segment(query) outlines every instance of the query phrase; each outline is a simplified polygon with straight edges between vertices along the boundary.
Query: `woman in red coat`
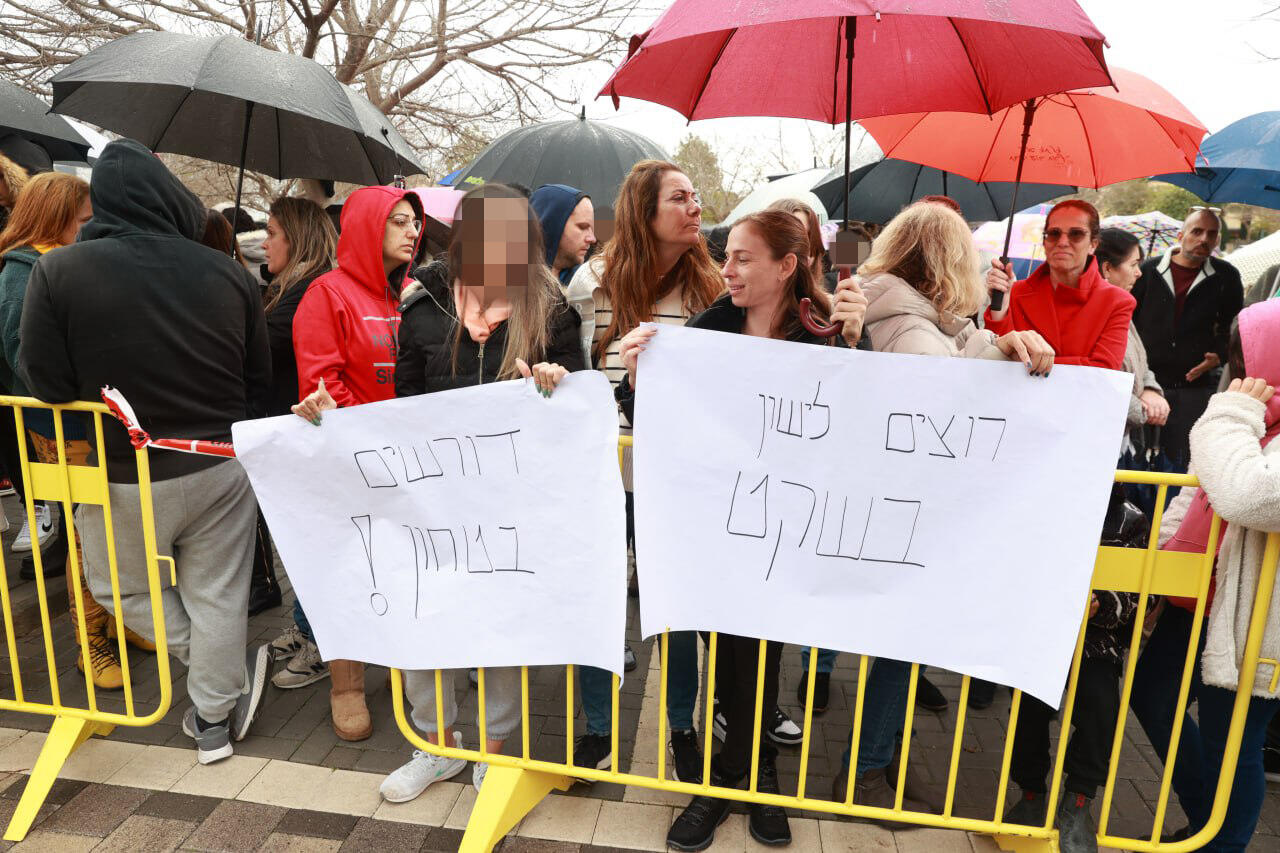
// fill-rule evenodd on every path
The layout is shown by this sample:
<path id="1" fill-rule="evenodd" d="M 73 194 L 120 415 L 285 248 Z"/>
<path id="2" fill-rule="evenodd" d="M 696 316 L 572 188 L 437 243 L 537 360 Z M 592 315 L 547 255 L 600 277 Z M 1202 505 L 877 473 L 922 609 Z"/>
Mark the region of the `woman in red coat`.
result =
<path id="1" fill-rule="evenodd" d="M 1136 303 L 1132 295 L 1108 283 L 1102 276 L 1092 253 L 1097 246 L 1100 229 L 1099 215 L 1093 205 L 1080 200 L 1068 200 L 1053 206 L 1046 220 L 1044 243 L 1047 260 L 1026 279 L 1013 283 L 1009 269 L 996 259 L 987 274 L 988 289 L 1008 293 L 1002 311 L 986 311 L 986 327 L 1001 335 L 1013 330 L 1038 332 L 1055 351 L 1054 364 L 1097 366 L 1120 371 L 1127 345 L 1129 324 Z"/>

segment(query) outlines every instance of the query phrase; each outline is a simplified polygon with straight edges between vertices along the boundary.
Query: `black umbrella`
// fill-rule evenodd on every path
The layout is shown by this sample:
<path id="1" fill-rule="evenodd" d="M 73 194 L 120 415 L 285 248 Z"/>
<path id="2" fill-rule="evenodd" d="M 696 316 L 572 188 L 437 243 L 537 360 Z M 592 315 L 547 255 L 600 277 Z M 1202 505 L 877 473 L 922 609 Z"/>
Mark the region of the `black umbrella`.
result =
<path id="1" fill-rule="evenodd" d="M 842 197 L 845 185 L 843 168 L 835 168 L 811 190 L 822 202 L 831 218 L 887 224 L 903 207 L 927 195 L 946 195 L 958 203 L 966 220 L 973 222 L 998 221 L 1010 216 L 1015 202 L 1026 207 L 1078 191 L 1076 187 L 1042 184 L 1023 184 L 1015 191 L 1015 184 L 1004 182 L 978 183 L 959 175 L 905 161 L 889 158 L 865 165 L 849 173 L 848 213 Z"/>
<path id="2" fill-rule="evenodd" d="M 177 153 L 240 167 L 236 203 L 238 209 L 245 168 L 278 178 L 295 177 L 330 179 L 366 185 L 388 183 L 397 175 L 422 173 L 414 152 L 377 108 L 334 78 L 326 69 L 309 59 L 264 48 L 236 36 L 202 37 L 164 32 L 148 32 L 126 36 L 104 44 L 67 66 L 53 78 L 53 109 L 137 140 L 155 151 Z"/>
<path id="3" fill-rule="evenodd" d="M 585 108 L 578 118 L 537 124 L 510 131 L 492 142 L 451 184 L 460 189 L 486 182 L 519 183 L 531 189 L 550 183 L 566 184 L 586 192 L 592 199 L 596 210 L 611 209 L 623 180 L 634 164 L 645 159 L 668 160 L 668 156 L 657 144 L 642 135 L 585 119 Z"/>
<path id="4" fill-rule="evenodd" d="M 39 145 L 47 152 L 53 161 L 84 162 L 92 145 L 61 116 L 50 114 L 49 105 L 32 93 L 10 82 L 0 80 L 0 137 L 14 134 Z"/>

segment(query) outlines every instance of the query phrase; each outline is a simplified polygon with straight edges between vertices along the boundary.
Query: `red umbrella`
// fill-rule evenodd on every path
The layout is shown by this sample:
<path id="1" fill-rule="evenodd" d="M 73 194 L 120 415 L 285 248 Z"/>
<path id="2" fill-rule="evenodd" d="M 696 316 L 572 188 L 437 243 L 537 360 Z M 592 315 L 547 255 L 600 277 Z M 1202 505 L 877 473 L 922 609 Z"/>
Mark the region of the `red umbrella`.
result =
<path id="1" fill-rule="evenodd" d="M 669 106 L 691 120 L 731 116 L 793 117 L 846 124 L 845 155 L 847 182 L 852 118 L 954 109 L 987 114 L 1047 93 L 1111 83 L 1103 55 L 1104 38 L 1074 0 L 748 0 L 677 0 L 647 32 L 632 39 L 627 58 L 606 83 L 600 95 L 634 97 Z"/>
<path id="2" fill-rule="evenodd" d="M 987 117 L 963 112 L 929 112 L 862 119 L 861 123 L 888 156 L 961 174 L 975 181 L 1008 181 L 1098 187 L 1130 179 L 1171 172 L 1192 172 L 1206 128 L 1184 105 L 1159 85 L 1135 72 L 1112 68 L 1115 86 L 1079 89 L 1032 99 Z"/>

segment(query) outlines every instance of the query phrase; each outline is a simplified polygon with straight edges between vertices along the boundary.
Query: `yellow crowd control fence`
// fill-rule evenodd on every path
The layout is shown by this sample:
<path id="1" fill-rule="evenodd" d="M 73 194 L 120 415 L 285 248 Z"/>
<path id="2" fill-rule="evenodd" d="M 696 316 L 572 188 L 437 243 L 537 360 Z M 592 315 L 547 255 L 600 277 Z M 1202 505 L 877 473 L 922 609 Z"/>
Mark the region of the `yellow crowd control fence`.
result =
<path id="1" fill-rule="evenodd" d="M 90 435 L 94 447 L 103 448 L 103 417 L 111 414 L 104 404 L 79 402 L 55 406 L 27 398 L 0 396 L 0 408 L 10 408 L 24 488 L 24 516 L 33 534 L 34 583 L 17 584 L 7 575 L 0 587 L 0 606 L 3 610 L 7 656 L 0 669 L 7 665 L 11 694 L 0 679 L 0 710 L 53 716 L 51 727 L 3 838 L 14 842 L 24 838 L 68 756 L 92 735 L 106 735 L 117 725 L 141 727 L 160 721 L 171 705 L 171 683 L 161 599 L 160 562 L 167 562 L 171 582 L 176 583 L 172 558 L 157 554 L 147 450 L 135 451 L 155 651 L 154 668 L 135 651 L 131 665 L 122 613 L 112 513 L 105 458 L 88 453 Z M 119 692 L 107 693 L 95 687 L 86 613 L 93 606 L 79 548 L 67 548 L 64 595 L 61 573 L 45 577 L 45 565 L 56 553 L 40 553 L 36 500 L 58 505 L 71 543 L 75 541 L 74 506 L 101 505 L 106 531 L 106 559 L 110 574 L 112 600 L 100 602 L 114 615 L 114 631 L 123 683 Z M 76 672 L 75 657 L 69 661 L 54 646 L 63 613 L 74 614 L 69 631 L 76 641 L 82 678 Z M 135 674 L 147 672 L 145 683 L 135 684 Z M 44 448 L 43 458 L 34 458 L 33 448 Z M 6 547 L 12 534 L 0 534 Z"/>
<path id="2" fill-rule="evenodd" d="M 721 788 L 711 782 L 713 711 L 718 636 L 712 632 L 706 645 L 702 730 L 704 739 L 702 783 L 688 783 L 667 778 L 668 635 L 660 637 L 661 653 L 656 772 L 640 772 L 655 765 L 649 757 L 634 753 L 630 770 L 619 766 L 619 679 L 612 676 L 612 756 L 608 769 L 574 766 L 575 679 L 572 665 L 565 668 L 563 760 L 540 760 L 531 756 L 529 669 L 521 668 L 521 747 L 517 755 L 490 753 L 486 747 L 484 670 L 478 672 L 479 749 L 444 748 L 428 741 L 413 728 L 406 714 L 402 672 L 393 669 L 393 708 L 400 730 L 415 747 L 429 753 L 490 764 L 462 842 L 462 851 L 488 851 L 553 789 L 566 790 L 576 778 L 869 819 L 990 834 L 1005 850 L 1048 851 L 1057 849 L 1056 811 L 1063 784 L 1067 737 L 1059 737 L 1050 778 L 1045 823 L 1036 827 L 1004 822 L 1015 728 L 1023 695 L 1013 691 L 994 800 L 978 814 L 957 815 L 958 774 L 969 749 L 964 749 L 970 677 L 963 677 L 949 752 L 944 805 L 940 813 L 905 810 L 903 802 L 915 715 L 917 665 L 912 665 L 898 766 L 887 771 L 896 775 L 896 799 L 891 809 L 857 803 L 854 782 L 870 660 L 864 654 L 857 659 L 857 699 L 848 722 L 852 746 L 844 801 L 815 796 L 807 787 L 811 754 L 817 649 L 810 650 L 798 775 L 789 794 L 784 773 L 781 795 L 757 791 L 766 654 L 762 639 L 758 658 L 751 768 L 746 789 Z M 1280 551 L 1280 533 L 1269 536 L 1245 648 L 1225 752 L 1208 823 L 1191 837 L 1175 842 L 1162 842 L 1183 715 L 1176 715 L 1168 754 L 1160 756 L 1164 763 L 1151 831 L 1126 836 L 1110 831 L 1135 666 L 1152 595 L 1195 598 L 1193 625 L 1183 664 L 1177 707 L 1185 707 L 1191 687 L 1220 526 L 1215 515 L 1205 554 L 1159 551 L 1157 541 L 1169 487 L 1196 487 L 1193 476 L 1117 471 L 1117 482 L 1158 486 L 1156 507 L 1146 548 L 1099 547 L 1092 588 L 1139 594 L 1121 685 L 1121 700 L 1097 830 L 1098 844 L 1135 851 L 1179 853 L 1200 848 L 1217 834 L 1226 813 Z M 1089 608 L 1086 600 L 1060 718 L 1059 732 L 1070 731 Z M 445 731 L 440 677 L 436 676 L 437 731 Z"/>

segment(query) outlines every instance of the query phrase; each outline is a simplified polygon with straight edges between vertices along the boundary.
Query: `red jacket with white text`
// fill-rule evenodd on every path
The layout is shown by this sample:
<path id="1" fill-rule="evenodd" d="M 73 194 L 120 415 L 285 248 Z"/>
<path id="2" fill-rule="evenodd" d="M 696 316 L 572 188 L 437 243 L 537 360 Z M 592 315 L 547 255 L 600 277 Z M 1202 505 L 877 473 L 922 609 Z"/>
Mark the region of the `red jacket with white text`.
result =
<path id="1" fill-rule="evenodd" d="M 392 210 L 402 198 L 412 202 L 416 218 L 422 216 L 421 204 L 411 191 L 382 186 L 359 188 L 344 202 L 337 251 L 338 267 L 314 280 L 298 307 L 293 323 L 293 339 L 298 371 L 299 399 L 314 391 L 323 377 L 326 389 L 341 408 L 393 398 L 399 317 L 397 309 L 400 291 L 409 276 L 409 264 L 386 275 L 383 260 L 384 231 Z"/>

